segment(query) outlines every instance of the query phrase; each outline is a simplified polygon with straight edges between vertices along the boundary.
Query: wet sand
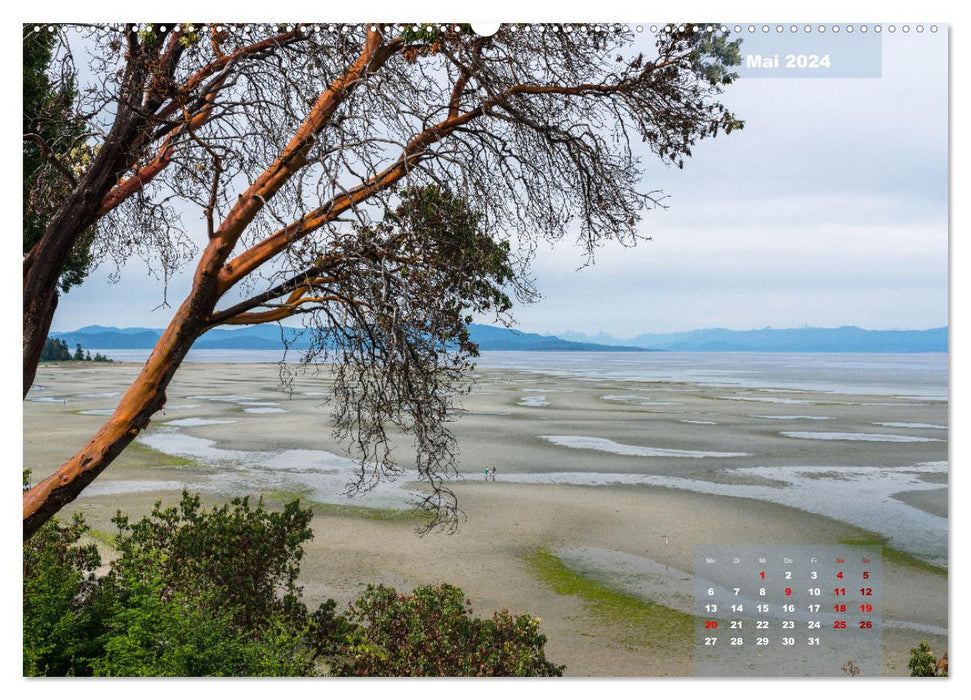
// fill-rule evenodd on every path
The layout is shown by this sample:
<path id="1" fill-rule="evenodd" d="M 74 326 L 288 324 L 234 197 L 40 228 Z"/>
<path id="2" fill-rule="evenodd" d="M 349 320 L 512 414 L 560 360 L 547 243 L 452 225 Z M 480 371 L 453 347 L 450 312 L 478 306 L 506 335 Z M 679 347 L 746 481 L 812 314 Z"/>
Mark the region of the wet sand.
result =
<path id="1" fill-rule="evenodd" d="M 892 538 L 910 544 L 917 559 L 939 563 L 947 545 L 937 536 L 946 507 L 947 431 L 947 403 L 898 397 L 818 393 L 538 376 L 507 370 L 481 370 L 478 390 L 464 400 L 455 430 L 462 451 L 459 468 L 464 477 L 452 485 L 466 516 L 457 533 L 417 536 L 413 519 L 380 520 L 319 505 L 301 576 L 308 599 L 351 601 L 367 582 L 384 582 L 406 590 L 420 584 L 447 581 L 463 588 L 479 615 L 503 608 L 541 616 L 550 660 L 567 664 L 569 675 L 684 675 L 692 673 L 692 639 L 631 639 L 621 623 L 603 619 L 578 597 L 557 594 L 538 579 L 528 561 L 541 548 L 570 561 L 571 553 L 606 553 L 663 565 L 675 572 L 667 589 L 646 593 L 668 607 L 690 606 L 694 548 L 701 544 L 827 544 L 871 538 L 870 516 L 852 505 L 816 504 L 811 493 L 866 493 L 891 483 L 887 499 L 920 533 Z M 275 504 L 295 494 L 319 502 L 401 507 L 415 488 L 406 481 L 348 502 L 338 487 L 351 476 L 331 435 L 324 401 L 330 388 L 326 376 L 297 376 L 290 393 L 281 392 L 277 365 L 184 365 L 173 382 L 164 414 L 74 504 L 97 530 L 111 532 L 110 518 L 117 509 L 140 516 L 160 497 L 173 502 L 184 484 L 215 503 L 235 494 L 262 492 Z M 38 478 L 50 472 L 97 430 L 108 411 L 137 371 L 137 364 L 98 366 L 42 365 L 30 398 L 24 407 L 24 460 Z M 885 617 L 897 623 L 884 631 L 884 672 L 905 676 L 909 649 L 926 639 L 936 651 L 947 648 L 947 577 L 912 559 L 884 559 Z M 606 565 L 592 574 L 605 586 L 624 591 L 624 580 Z M 497 467 L 497 482 L 482 482 L 484 467 Z"/>
<path id="2" fill-rule="evenodd" d="M 896 493 L 893 497 L 907 504 L 924 511 L 943 518 L 948 518 L 948 488 L 937 489 L 922 491 L 909 491 Z"/>

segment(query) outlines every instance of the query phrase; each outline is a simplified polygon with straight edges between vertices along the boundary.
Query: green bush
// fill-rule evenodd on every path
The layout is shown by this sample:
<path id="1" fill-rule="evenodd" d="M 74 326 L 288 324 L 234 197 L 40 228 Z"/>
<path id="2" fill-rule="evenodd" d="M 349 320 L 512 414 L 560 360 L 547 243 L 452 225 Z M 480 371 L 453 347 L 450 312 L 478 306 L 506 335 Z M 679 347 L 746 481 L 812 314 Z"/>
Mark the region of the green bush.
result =
<path id="1" fill-rule="evenodd" d="M 331 599 L 311 612 L 304 603 L 297 581 L 305 542 L 312 538 L 311 511 L 293 502 L 277 513 L 243 499 L 203 511 L 198 497 L 184 493 L 178 507 L 163 508 L 159 501 L 150 515 L 136 522 L 117 514 L 116 556 L 104 576 L 94 576 L 101 563 L 95 546 L 80 544 L 87 527 L 79 515 L 66 525 L 53 518 L 24 545 L 24 675 L 171 676 L 304 676 L 331 673 L 338 675 L 561 675 L 562 668 L 546 662 L 537 620 L 526 615 L 514 617 L 503 611 L 488 619 L 472 618 L 459 588 L 448 586 L 418 588 L 412 596 L 397 595 L 392 588 L 372 587 L 342 616 Z"/>
<path id="2" fill-rule="evenodd" d="M 179 593 L 170 596 L 164 591 L 165 585 L 160 576 L 133 582 L 124 599 L 117 600 L 113 609 L 102 656 L 92 661 L 93 675 L 108 676 L 292 676 L 313 675 L 314 668 L 300 634 L 278 618 L 271 618 L 253 630 L 240 629 L 236 622 L 240 611 L 224 604 L 220 594 L 212 592 L 191 596 Z"/>
<path id="3" fill-rule="evenodd" d="M 62 676 L 90 674 L 90 669 L 85 660 L 95 653 L 100 618 L 94 596 L 97 586 L 93 571 L 102 563 L 95 545 L 80 545 L 79 540 L 87 529 L 81 516 L 76 516 L 69 524 L 62 524 L 55 519 L 44 525 L 23 547 L 23 672 L 25 676 L 42 675 Z"/>
<path id="4" fill-rule="evenodd" d="M 115 542 L 119 554 L 103 577 L 95 578 L 92 572 L 99 564 L 95 547 L 77 544 L 87 528 L 78 515 L 69 527 L 53 520 L 24 545 L 24 675 L 201 676 L 286 676 L 315 675 L 320 655 L 330 650 L 337 625 L 333 613 L 335 605 L 331 600 L 311 615 L 300 599 L 301 590 L 296 584 L 303 543 L 313 536 L 308 526 L 311 513 L 293 502 L 278 514 L 240 499 L 207 512 L 201 509 L 198 497 L 184 493 L 178 508 L 155 507 L 150 516 L 134 523 L 120 513 L 114 520 L 119 529 Z"/>
<path id="5" fill-rule="evenodd" d="M 908 666 L 911 672 L 911 677 L 946 677 L 948 673 L 947 653 L 939 660 L 935 657 L 926 641 L 920 643 L 919 647 L 911 649 L 911 656 Z"/>
<path id="6" fill-rule="evenodd" d="M 561 676 L 564 668 L 546 661 L 544 651 L 546 637 L 538 633 L 539 620 L 528 615 L 512 616 L 505 610 L 488 619 L 474 618 L 461 589 L 448 585 L 417 587 L 412 595 L 399 594 L 391 587 L 372 586 L 350 607 L 348 616 L 355 625 L 346 650 L 335 669 L 339 675 L 370 676 Z"/>
<path id="7" fill-rule="evenodd" d="M 300 601 L 301 588 L 296 585 L 304 543 L 314 537 L 309 525 L 312 514 L 309 509 L 301 509 L 298 500 L 287 504 L 282 512 L 266 511 L 261 500 L 254 509 L 247 499 L 238 499 L 207 512 L 201 510 L 199 497 L 184 492 L 179 507 L 163 508 L 158 502 L 150 515 L 135 523 L 119 513 L 113 520 L 119 530 L 116 546 L 120 553 L 109 576 L 123 591 L 149 576 L 156 575 L 160 578 L 161 591 L 166 598 L 176 594 L 191 598 L 205 597 L 210 591 L 222 595 L 225 609 L 232 609 L 238 617 L 235 621 L 242 629 L 256 627 L 278 615 L 301 618 L 306 616 L 306 610 Z"/>
<path id="8" fill-rule="evenodd" d="M 115 542 L 120 554 L 99 584 L 100 592 L 110 601 L 103 657 L 92 663 L 95 675 L 236 676 L 286 676 L 313 675 L 317 656 L 311 642 L 314 637 L 312 619 L 300 597 L 301 590 L 296 584 L 303 543 L 313 536 L 308 524 L 312 513 L 293 502 L 278 513 L 266 511 L 261 501 L 254 509 L 246 498 L 203 512 L 198 497 L 184 493 L 178 508 L 163 508 L 157 503 L 150 516 L 134 523 L 120 513 L 114 520 L 120 531 Z"/>

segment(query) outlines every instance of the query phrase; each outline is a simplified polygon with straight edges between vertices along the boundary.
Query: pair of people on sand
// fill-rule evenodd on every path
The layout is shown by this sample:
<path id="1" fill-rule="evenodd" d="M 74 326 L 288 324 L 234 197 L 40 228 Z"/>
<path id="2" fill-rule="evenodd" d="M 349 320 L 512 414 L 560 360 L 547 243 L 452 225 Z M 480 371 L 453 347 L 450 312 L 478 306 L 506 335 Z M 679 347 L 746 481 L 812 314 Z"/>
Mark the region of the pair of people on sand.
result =
<path id="1" fill-rule="evenodd" d="M 494 482 L 495 480 L 496 470 L 495 466 L 491 468 L 487 467 L 483 471 L 485 480 L 488 481 L 490 480 Z"/>

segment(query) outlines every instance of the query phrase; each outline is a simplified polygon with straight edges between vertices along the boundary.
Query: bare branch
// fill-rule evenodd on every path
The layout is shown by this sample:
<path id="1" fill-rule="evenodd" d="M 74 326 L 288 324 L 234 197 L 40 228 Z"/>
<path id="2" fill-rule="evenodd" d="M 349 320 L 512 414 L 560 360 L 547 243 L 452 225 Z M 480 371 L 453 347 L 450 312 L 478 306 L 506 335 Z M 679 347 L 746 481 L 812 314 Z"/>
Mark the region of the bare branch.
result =
<path id="1" fill-rule="evenodd" d="M 72 187 L 77 187 L 77 181 L 70 169 L 59 160 L 51 151 L 45 140 L 39 135 L 35 133 L 24 134 L 24 140 L 28 140 L 37 144 L 44 158 L 64 176 L 68 180 Z"/>

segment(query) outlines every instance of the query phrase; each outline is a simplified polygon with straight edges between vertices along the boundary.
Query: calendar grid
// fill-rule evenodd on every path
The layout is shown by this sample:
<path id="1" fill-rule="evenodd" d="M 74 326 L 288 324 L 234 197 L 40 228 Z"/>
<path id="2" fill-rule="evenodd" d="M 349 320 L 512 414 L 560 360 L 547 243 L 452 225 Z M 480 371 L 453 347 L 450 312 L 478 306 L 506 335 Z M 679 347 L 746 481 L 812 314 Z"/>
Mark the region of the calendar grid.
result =
<path id="1" fill-rule="evenodd" d="M 696 549 L 695 588 L 696 614 L 695 674 L 702 676 L 805 676 L 880 675 L 882 630 L 881 594 L 882 564 L 880 550 L 874 547 L 828 546 L 754 547 L 709 546 Z"/>

